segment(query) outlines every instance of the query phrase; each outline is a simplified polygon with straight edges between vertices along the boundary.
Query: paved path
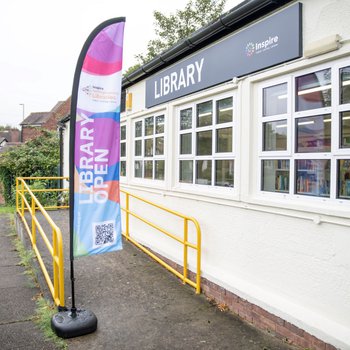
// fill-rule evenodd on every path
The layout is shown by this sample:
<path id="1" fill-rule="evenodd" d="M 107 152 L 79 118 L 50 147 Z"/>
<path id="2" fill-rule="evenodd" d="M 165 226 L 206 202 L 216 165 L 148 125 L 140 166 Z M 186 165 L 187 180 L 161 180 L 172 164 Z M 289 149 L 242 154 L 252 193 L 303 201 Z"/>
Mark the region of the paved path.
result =
<path id="1" fill-rule="evenodd" d="M 98 319 L 98 330 L 92 334 L 67 340 L 68 350 L 95 350 L 99 349 L 142 350 L 152 349 L 157 350 L 188 349 L 219 350 L 223 349 L 238 350 L 291 350 L 289 346 L 274 338 L 253 328 L 228 312 L 222 312 L 208 302 L 203 295 L 196 295 L 194 289 L 184 285 L 175 277 L 131 244 L 124 242 L 124 250 L 117 252 L 75 259 L 76 285 L 76 306 L 93 311 Z M 64 233 L 65 255 L 68 258 L 68 212 L 62 210 L 49 213 Z M 67 260 L 65 267 L 66 285 L 66 305 L 70 306 L 69 264 Z"/>
<path id="2" fill-rule="evenodd" d="M 33 317 L 35 313 L 35 298 L 40 292 L 39 288 L 32 286 L 28 276 L 24 274 L 25 270 L 24 266 L 19 266 L 20 260 L 14 244 L 15 237 L 9 235 L 14 231 L 9 214 L 0 214 L 0 312 L 0 350 L 6 350 L 21 349 L 25 350 L 56 349 L 51 343 L 46 341 L 41 333 L 33 322 Z"/>

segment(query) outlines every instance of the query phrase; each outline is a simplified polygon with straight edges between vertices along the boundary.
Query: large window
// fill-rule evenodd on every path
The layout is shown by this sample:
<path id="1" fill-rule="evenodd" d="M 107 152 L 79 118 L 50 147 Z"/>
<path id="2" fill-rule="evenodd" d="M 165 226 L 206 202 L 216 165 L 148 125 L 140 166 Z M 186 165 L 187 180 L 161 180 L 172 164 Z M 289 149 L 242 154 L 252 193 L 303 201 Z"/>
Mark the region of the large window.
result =
<path id="1" fill-rule="evenodd" d="M 178 178 L 180 183 L 212 186 L 213 187 L 234 187 L 234 109 L 233 96 L 207 100 L 181 109 L 180 108 L 178 116 L 179 120 L 178 125 L 179 138 L 178 159 Z"/>
<path id="2" fill-rule="evenodd" d="M 164 180 L 165 176 L 165 154 L 164 149 L 165 127 L 165 115 L 151 115 L 134 121 L 134 177 L 139 178 L 153 180 Z"/>
<path id="3" fill-rule="evenodd" d="M 260 89 L 261 102 L 260 107 L 260 128 L 261 132 L 260 145 L 261 191 L 288 194 L 292 196 L 309 196 L 334 199 L 350 200 L 350 63 L 328 66 L 295 75 L 270 84 L 264 84 Z"/>

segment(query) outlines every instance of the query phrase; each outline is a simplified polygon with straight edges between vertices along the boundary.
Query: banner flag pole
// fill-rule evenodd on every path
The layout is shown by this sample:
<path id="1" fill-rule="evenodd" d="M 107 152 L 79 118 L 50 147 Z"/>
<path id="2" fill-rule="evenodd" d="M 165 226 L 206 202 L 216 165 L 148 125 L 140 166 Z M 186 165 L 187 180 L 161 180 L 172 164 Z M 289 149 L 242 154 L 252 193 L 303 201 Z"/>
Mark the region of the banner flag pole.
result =
<path id="1" fill-rule="evenodd" d="M 95 28 L 86 41 L 79 56 L 74 77 L 71 102 L 70 127 L 70 164 L 69 168 L 70 180 L 69 200 L 70 204 L 70 272 L 72 305 L 70 310 L 62 310 L 51 318 L 51 326 L 55 333 L 62 338 L 71 338 L 94 332 L 97 328 L 97 317 L 90 311 L 76 308 L 75 295 L 74 258 L 114 251 L 122 249 L 119 185 L 120 137 L 120 112 L 123 42 L 125 18 L 119 17 L 105 21 Z"/>

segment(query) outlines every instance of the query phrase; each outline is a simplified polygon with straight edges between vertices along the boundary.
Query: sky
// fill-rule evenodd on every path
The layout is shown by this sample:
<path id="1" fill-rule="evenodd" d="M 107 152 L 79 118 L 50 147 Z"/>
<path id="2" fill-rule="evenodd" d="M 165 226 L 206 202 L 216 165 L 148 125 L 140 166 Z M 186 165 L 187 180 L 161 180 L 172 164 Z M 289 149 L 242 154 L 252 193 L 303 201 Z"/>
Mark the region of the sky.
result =
<path id="1" fill-rule="evenodd" d="M 71 94 L 74 72 L 78 57 L 85 41 L 94 28 L 102 22 L 113 17 L 126 17 L 124 37 L 123 70 L 135 64 L 135 55 L 146 51 L 148 40 L 155 38 L 153 11 L 157 10 L 165 14 L 175 13 L 177 9 L 183 9 L 188 0 L 53 0 L 2 0 L 0 6 L 0 125 L 9 125 L 18 127 L 22 120 L 32 112 L 49 112 L 58 101 L 66 100 Z M 236 0 L 226 0 L 225 12 L 229 10 L 242 1 Z"/>

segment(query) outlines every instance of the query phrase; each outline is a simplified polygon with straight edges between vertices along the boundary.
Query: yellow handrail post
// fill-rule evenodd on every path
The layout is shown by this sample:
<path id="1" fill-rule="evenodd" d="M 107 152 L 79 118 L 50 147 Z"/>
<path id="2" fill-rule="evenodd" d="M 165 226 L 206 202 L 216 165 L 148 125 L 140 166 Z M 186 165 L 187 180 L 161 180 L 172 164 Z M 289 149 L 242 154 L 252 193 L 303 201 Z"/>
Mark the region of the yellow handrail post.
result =
<path id="1" fill-rule="evenodd" d="M 31 190 L 29 186 L 25 181 L 36 179 L 57 179 L 62 177 L 52 177 L 48 178 L 38 177 L 33 178 L 27 177 L 22 178 L 20 177 L 16 179 L 16 201 L 17 211 L 21 218 L 28 235 L 31 239 L 32 247 L 35 253 L 51 294 L 56 305 L 64 307 L 65 303 L 64 296 L 64 270 L 63 243 L 62 234 L 60 230 L 46 211 L 46 208 L 52 209 L 58 207 L 57 205 L 44 208 L 33 192 L 50 192 L 66 191 L 66 189 L 49 189 Z M 41 237 L 47 248 L 52 258 L 53 267 L 52 265 L 53 274 L 52 279 L 45 265 L 45 262 L 37 244 L 37 239 Z M 51 227 L 52 232 L 51 236 L 52 238 L 51 242 L 39 220 L 36 214 L 37 210 L 41 213 Z M 31 221 L 27 220 L 24 214 L 26 209 L 31 216 Z M 41 234 L 38 237 L 37 233 Z M 21 197 L 21 203 L 19 197 Z"/>
<path id="2" fill-rule="evenodd" d="M 126 195 L 126 231 L 125 236 L 128 241 L 129 239 L 129 234 L 130 236 L 129 227 L 129 193 L 125 193 Z"/>
<path id="3" fill-rule="evenodd" d="M 52 240 L 53 246 L 52 244 L 53 250 L 53 275 L 54 279 L 53 283 L 54 289 L 54 300 L 60 299 L 59 298 L 59 293 L 58 289 L 59 283 L 59 270 L 57 258 L 58 258 L 57 245 L 57 234 L 55 229 L 53 227 L 52 232 Z"/>
<path id="4" fill-rule="evenodd" d="M 200 294 L 201 290 L 200 284 L 201 280 L 201 231 L 199 226 L 197 222 L 195 222 L 195 225 L 197 229 L 197 262 L 196 281 L 196 294 Z"/>
<path id="5" fill-rule="evenodd" d="M 65 306 L 65 302 L 64 281 L 64 266 L 63 247 L 62 234 L 59 228 L 58 227 L 58 231 L 56 231 L 57 243 L 58 254 L 59 272 L 59 294 L 60 304 L 59 306 L 63 307 Z"/>
<path id="6" fill-rule="evenodd" d="M 19 199 L 18 195 L 19 197 L 18 190 L 18 178 L 16 178 L 16 210 L 18 210 L 18 205 Z"/>
<path id="7" fill-rule="evenodd" d="M 32 230 L 32 242 L 33 246 L 36 246 L 36 210 L 34 198 L 32 196 L 31 201 L 31 210 L 32 224 L 31 222 Z"/>
<path id="8" fill-rule="evenodd" d="M 21 214 L 23 218 L 24 215 L 24 183 L 22 178 L 21 181 L 21 190 L 22 194 L 21 199 Z"/>
<path id="9" fill-rule="evenodd" d="M 183 245 L 184 249 L 183 266 L 183 281 L 184 285 L 186 283 L 187 275 L 188 255 L 188 222 L 187 218 L 184 218 L 184 241 Z"/>

